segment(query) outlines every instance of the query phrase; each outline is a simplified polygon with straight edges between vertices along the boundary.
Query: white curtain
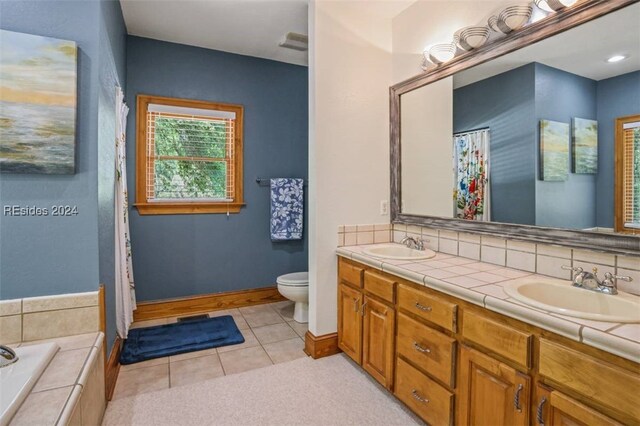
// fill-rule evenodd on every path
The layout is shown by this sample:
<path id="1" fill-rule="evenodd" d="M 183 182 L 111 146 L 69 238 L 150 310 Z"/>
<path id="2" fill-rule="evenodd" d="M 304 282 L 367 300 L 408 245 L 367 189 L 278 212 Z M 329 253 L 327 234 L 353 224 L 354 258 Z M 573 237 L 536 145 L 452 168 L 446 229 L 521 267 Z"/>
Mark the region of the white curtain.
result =
<path id="1" fill-rule="evenodd" d="M 127 338 L 129 328 L 133 320 L 133 312 L 136 308 L 135 292 L 133 274 L 129 225 L 126 167 L 126 120 L 129 109 L 124 102 L 124 96 L 121 89 L 116 87 L 116 155 L 115 212 L 115 245 L 116 255 L 115 270 L 116 320 L 116 328 L 119 336 L 123 339 Z"/>
<path id="2" fill-rule="evenodd" d="M 490 134 L 488 128 L 475 131 L 454 134 L 454 172 L 455 176 L 454 201 L 454 217 L 468 220 L 491 221 L 490 190 L 490 148 Z"/>

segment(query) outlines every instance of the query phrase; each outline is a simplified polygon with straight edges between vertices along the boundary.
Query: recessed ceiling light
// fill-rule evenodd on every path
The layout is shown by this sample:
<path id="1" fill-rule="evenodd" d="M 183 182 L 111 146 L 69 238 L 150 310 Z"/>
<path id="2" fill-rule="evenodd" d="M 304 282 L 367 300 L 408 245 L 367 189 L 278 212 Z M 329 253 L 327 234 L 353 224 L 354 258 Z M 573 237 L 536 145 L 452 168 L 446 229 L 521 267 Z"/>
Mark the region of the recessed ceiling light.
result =
<path id="1" fill-rule="evenodd" d="M 615 55 L 607 59 L 607 62 L 612 63 L 618 62 L 623 60 L 627 58 L 627 56 L 625 55 Z"/>

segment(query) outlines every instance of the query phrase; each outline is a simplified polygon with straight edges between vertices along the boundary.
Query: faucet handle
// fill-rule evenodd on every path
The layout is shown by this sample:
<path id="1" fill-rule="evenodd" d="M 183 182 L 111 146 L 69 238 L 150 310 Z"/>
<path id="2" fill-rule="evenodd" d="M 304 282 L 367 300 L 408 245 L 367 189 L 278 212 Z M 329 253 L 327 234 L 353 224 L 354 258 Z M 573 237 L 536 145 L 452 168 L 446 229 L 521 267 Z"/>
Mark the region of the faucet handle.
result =
<path id="1" fill-rule="evenodd" d="M 578 273 L 578 274 L 583 272 L 585 270 L 581 267 L 574 267 L 566 265 L 563 265 L 562 264 L 561 269 L 566 270 L 570 270 L 575 272 Z M 597 270 L 593 272 L 597 272 Z M 594 269 L 596 269 L 595 267 Z"/>
<path id="2" fill-rule="evenodd" d="M 629 282 L 633 281 L 633 278 L 629 276 L 621 276 L 615 275 L 610 272 L 608 272 L 604 274 L 605 280 L 610 280 L 608 281 L 615 280 L 620 280 L 624 281 Z"/>

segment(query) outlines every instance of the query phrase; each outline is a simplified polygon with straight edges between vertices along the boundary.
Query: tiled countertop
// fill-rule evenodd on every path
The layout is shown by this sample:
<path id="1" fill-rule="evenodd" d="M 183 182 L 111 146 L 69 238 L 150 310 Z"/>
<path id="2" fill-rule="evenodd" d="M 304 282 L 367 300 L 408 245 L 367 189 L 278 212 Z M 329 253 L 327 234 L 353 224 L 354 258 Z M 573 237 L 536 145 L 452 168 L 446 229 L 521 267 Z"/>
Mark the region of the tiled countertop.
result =
<path id="1" fill-rule="evenodd" d="M 574 340 L 606 351 L 635 362 L 640 362 L 640 324 L 625 324 L 595 321 L 565 316 L 531 307 L 511 298 L 504 292 L 503 287 L 517 279 L 528 277 L 551 278 L 527 272 L 447 254 L 441 253 L 430 259 L 419 261 L 393 260 L 377 258 L 364 254 L 363 250 L 373 245 L 338 247 L 337 255 L 344 257 L 464 300 L 485 308 L 553 332 Z"/>
<path id="2" fill-rule="evenodd" d="M 89 372 L 89 368 L 102 349 L 104 335 L 101 331 L 85 334 L 35 341 L 25 342 L 9 345 L 13 348 L 49 342 L 56 342 L 60 348 L 45 370 L 20 408 L 10 423 L 11 426 L 24 425 L 66 425 L 80 396 L 82 388 L 86 383 Z"/>

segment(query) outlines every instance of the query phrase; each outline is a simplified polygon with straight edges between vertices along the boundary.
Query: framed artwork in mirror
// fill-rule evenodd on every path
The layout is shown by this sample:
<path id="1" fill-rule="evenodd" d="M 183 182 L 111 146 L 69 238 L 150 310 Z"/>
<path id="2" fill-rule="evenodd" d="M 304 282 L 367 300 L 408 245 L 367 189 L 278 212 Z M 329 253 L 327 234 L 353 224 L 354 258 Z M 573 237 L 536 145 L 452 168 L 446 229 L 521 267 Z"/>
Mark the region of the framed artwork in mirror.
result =
<path id="1" fill-rule="evenodd" d="M 544 181 L 566 181 L 568 177 L 569 155 L 569 124 L 548 120 L 540 120 L 540 178 Z"/>
<path id="2" fill-rule="evenodd" d="M 598 121 L 579 118 L 573 118 L 572 123 L 572 172 L 578 174 L 596 174 L 598 169 Z"/>

